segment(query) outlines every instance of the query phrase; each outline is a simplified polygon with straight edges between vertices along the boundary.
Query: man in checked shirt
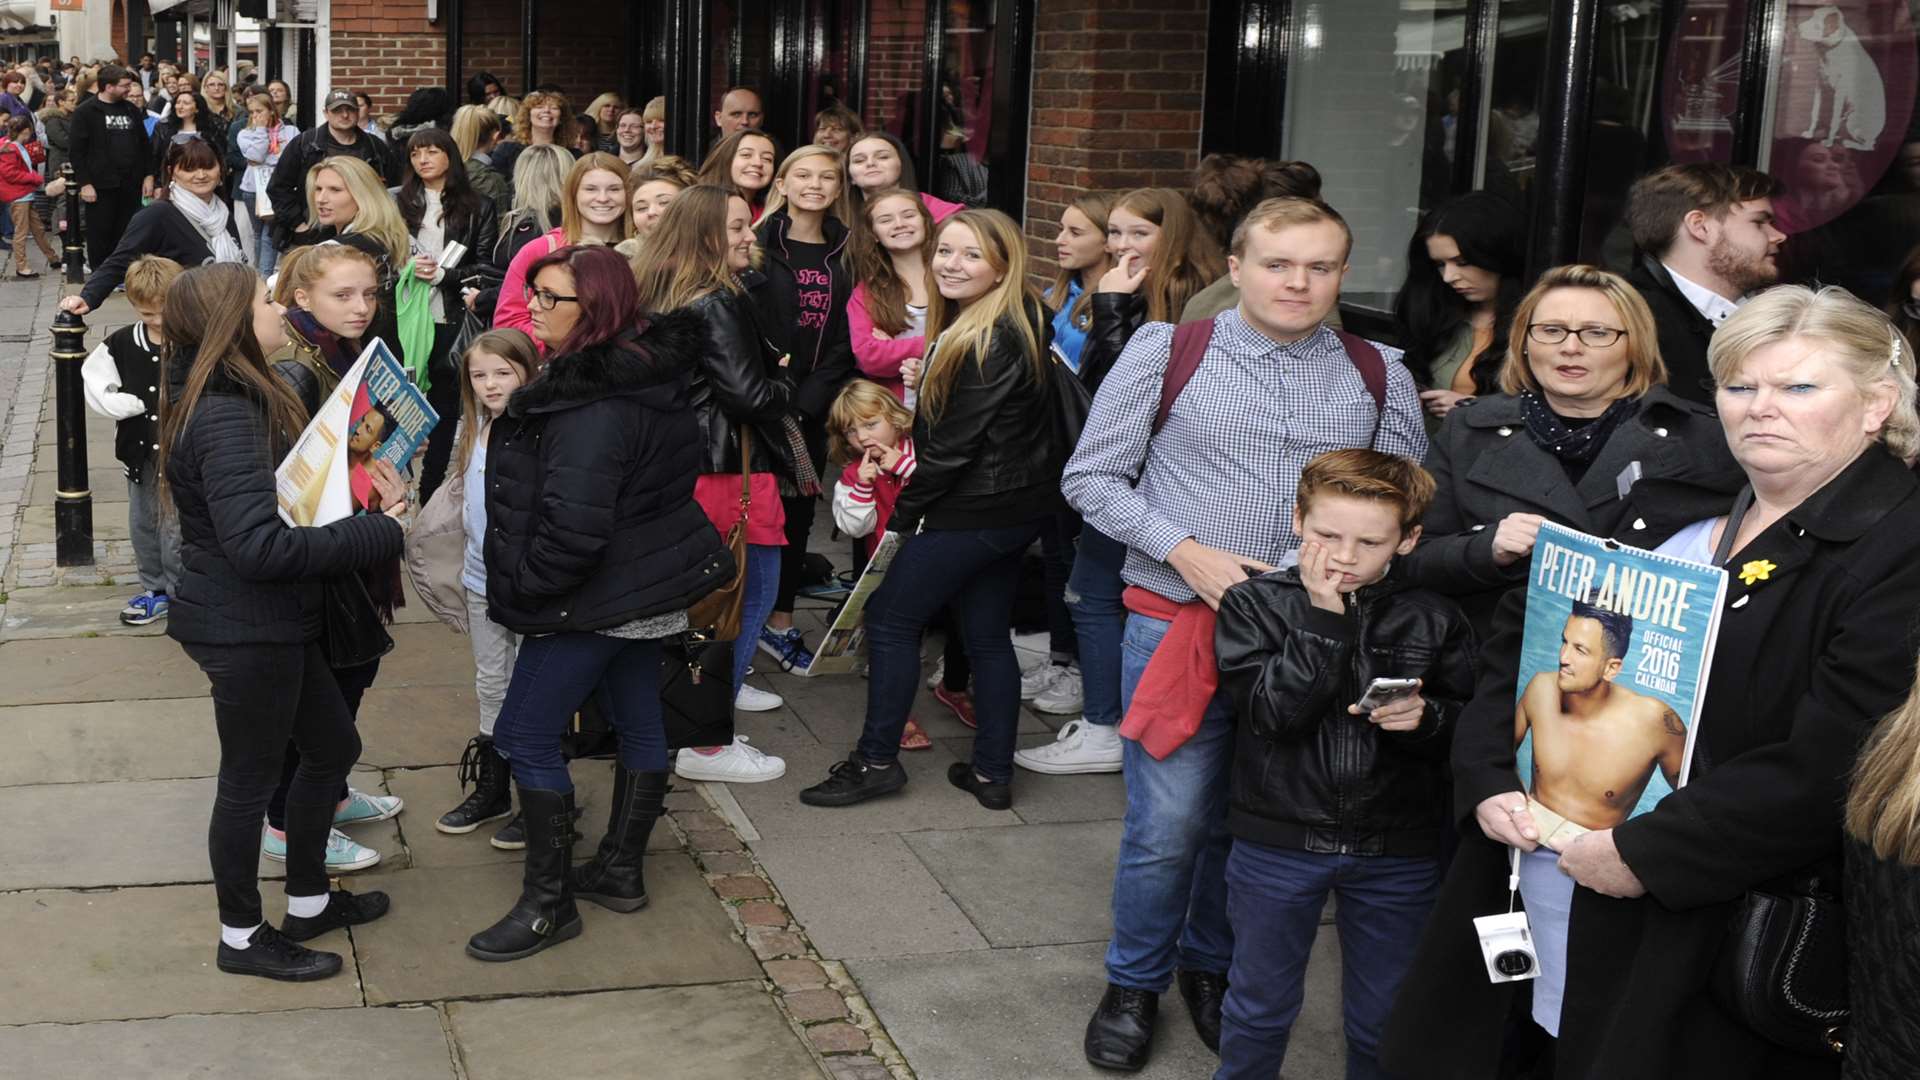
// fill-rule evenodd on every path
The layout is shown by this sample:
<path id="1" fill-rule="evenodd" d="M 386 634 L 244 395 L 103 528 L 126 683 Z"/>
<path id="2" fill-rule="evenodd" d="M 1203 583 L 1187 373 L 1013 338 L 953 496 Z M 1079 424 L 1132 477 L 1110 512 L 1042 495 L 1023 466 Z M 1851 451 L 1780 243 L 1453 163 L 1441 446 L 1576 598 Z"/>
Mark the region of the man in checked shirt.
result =
<path id="1" fill-rule="evenodd" d="M 1380 409 L 1340 340 L 1322 323 L 1336 306 L 1352 245 L 1351 231 L 1337 212 L 1317 201 L 1283 197 L 1260 204 L 1235 232 L 1229 269 L 1242 297 L 1238 306 L 1217 316 L 1205 355 L 1157 432 L 1154 423 L 1175 334 L 1171 324 L 1147 324 L 1136 333 L 1103 384 L 1063 480 L 1063 492 L 1090 525 L 1126 544 L 1127 620 L 1123 649 L 1123 766 L 1129 795 L 1112 899 L 1114 930 L 1106 958 L 1109 986 L 1085 1033 L 1085 1056 L 1098 1067 L 1137 1070 L 1149 1057 L 1159 997 L 1176 975 L 1201 1039 L 1216 1051 L 1233 941 L 1225 908 L 1226 801 L 1235 722 L 1213 665 L 1213 612 L 1226 588 L 1296 557 L 1299 540 L 1292 527 L 1295 486 L 1306 461 L 1328 450 L 1365 447 L 1423 460 L 1427 443 L 1416 386 L 1393 349 L 1375 345 L 1387 363 L 1385 407 Z"/>

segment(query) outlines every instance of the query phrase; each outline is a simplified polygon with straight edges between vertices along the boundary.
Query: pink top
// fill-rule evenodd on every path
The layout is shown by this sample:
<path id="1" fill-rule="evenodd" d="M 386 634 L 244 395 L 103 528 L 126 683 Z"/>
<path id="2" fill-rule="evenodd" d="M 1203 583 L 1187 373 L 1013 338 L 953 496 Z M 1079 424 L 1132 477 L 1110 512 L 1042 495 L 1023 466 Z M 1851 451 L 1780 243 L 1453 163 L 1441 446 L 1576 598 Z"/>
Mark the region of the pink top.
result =
<path id="1" fill-rule="evenodd" d="M 864 375 L 892 391 L 896 397 L 904 400 L 905 386 L 900 374 L 901 363 L 905 360 L 923 357 L 925 349 L 925 339 L 921 336 L 882 339 L 874 337 L 875 326 L 868 309 L 868 293 L 863 282 L 855 286 L 847 309 L 848 325 L 857 366 Z"/>
<path id="2" fill-rule="evenodd" d="M 920 197 L 936 224 L 943 222 L 945 219 L 966 208 L 965 204 L 950 202 L 922 192 Z"/>
<path id="3" fill-rule="evenodd" d="M 528 270 L 534 262 L 567 243 L 563 228 L 554 228 L 542 238 L 525 243 L 509 262 L 499 293 L 492 323 L 492 327 L 519 329 L 531 337 L 543 357 L 547 347 L 533 333 L 531 315 L 527 304 L 526 291 Z"/>
<path id="4" fill-rule="evenodd" d="M 777 480 L 773 473 L 752 473 L 749 487 L 751 503 L 745 533 L 749 545 L 786 546 L 784 507 L 780 499 Z M 739 474 L 704 474 L 697 477 L 694 497 L 723 539 L 740 516 L 739 506 L 740 484 Z"/>

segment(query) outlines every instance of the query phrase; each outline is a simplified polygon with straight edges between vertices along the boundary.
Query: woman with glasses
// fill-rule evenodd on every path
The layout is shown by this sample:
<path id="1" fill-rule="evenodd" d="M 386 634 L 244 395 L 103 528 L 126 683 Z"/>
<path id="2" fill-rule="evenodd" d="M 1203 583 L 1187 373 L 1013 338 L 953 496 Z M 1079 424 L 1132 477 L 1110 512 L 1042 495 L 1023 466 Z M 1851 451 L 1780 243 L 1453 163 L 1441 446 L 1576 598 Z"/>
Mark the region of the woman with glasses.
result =
<path id="1" fill-rule="evenodd" d="M 1453 597 L 1463 607 L 1484 639 L 1500 596 L 1523 583 L 1540 524 L 1548 521 L 1645 549 L 1659 545 L 1680 528 L 1724 509 L 1744 481 L 1712 409 L 1669 392 L 1650 311 L 1641 297 L 1621 276 L 1590 266 L 1572 264 L 1549 270 L 1517 306 L 1498 383 L 1501 392 L 1464 400 L 1450 412 L 1433 438 L 1426 464 L 1438 485 L 1419 546 L 1403 560 L 1410 581 Z"/>
<path id="2" fill-rule="evenodd" d="M 530 333 L 534 319 L 529 309 L 531 283 L 529 269 L 536 261 L 566 246 L 605 246 L 611 248 L 632 235 L 627 167 L 614 155 L 593 152 L 578 158 L 567 176 L 562 194 L 560 224 L 543 237 L 520 248 L 506 268 L 493 318 L 493 327 L 517 329 Z M 545 345 L 535 336 L 545 356 Z"/>

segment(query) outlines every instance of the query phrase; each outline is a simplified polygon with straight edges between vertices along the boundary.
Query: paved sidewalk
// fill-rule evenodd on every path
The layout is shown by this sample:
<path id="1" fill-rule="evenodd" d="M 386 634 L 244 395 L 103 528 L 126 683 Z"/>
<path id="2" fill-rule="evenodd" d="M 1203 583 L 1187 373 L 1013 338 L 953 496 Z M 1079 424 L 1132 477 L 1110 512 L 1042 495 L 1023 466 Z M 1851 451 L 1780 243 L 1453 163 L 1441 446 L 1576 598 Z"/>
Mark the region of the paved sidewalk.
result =
<path id="1" fill-rule="evenodd" d="M 318 942 L 349 957 L 349 973 L 318 984 L 282 984 L 219 975 L 210 963 L 217 934 L 204 840 L 217 755 L 205 680 L 158 625 L 134 631 L 117 624 L 116 611 L 133 591 L 123 482 L 106 420 L 88 421 L 97 567 L 63 570 L 52 566 L 53 432 L 47 333 L 59 292 L 51 282 L 0 284 L 0 708 L 11 753 L 0 758 L 0 912 L 14 943 L 0 1005 L 0 1073 L 70 1077 L 528 1077 L 797 1078 L 950 1080 L 1103 1076 L 1080 1057 L 1081 1030 L 1102 989 L 1108 901 L 1125 791 L 1120 776 L 1017 777 L 1013 812 L 989 813 L 945 782 L 946 765 L 969 755 L 970 732 L 923 692 L 916 714 L 937 745 L 904 758 L 913 781 L 903 794 L 842 811 L 803 807 L 795 797 L 852 747 L 865 709 L 864 679 L 756 675 L 787 707 L 739 717 L 739 731 L 789 763 L 785 778 L 758 786 L 678 785 L 649 863 L 650 907 L 625 917 L 586 904 L 583 938 L 523 962 L 487 966 L 463 956 L 464 938 L 503 911 L 517 891 L 520 859 L 487 846 L 488 828 L 462 838 L 437 834 L 431 819 L 459 799 L 453 767 L 474 725 L 468 645 L 413 604 L 393 631 L 397 642 L 361 712 L 364 752 L 354 785 L 407 798 L 399 819 L 353 830 L 386 858 L 347 884 L 389 891 L 395 908 L 387 919 Z M 1289 1080 L 1333 1078 L 1342 1073 L 1337 956 L 1325 927 L 1289 1062 Z M 1216 1062 L 1196 1038 L 1177 993 L 1167 994 L 1148 1078 L 1208 1077 Z M 576 763 L 588 844 L 597 841 L 610 780 L 605 762 Z M 89 318 L 90 342 L 133 317 L 119 297 Z M 1063 719 L 1023 713 L 1022 746 L 1048 741 Z M 815 549 L 846 559 L 823 514 Z M 824 608 L 799 615 L 816 641 Z M 268 918 L 279 918 L 285 901 L 267 886 Z"/>

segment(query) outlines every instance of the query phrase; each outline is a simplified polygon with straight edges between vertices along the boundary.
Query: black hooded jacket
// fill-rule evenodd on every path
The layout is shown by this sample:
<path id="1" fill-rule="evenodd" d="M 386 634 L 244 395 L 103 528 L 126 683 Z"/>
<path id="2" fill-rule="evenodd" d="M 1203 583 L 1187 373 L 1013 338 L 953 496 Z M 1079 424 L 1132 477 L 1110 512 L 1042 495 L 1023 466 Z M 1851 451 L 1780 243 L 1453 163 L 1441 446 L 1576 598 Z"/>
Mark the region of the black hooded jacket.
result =
<path id="1" fill-rule="evenodd" d="M 794 355 L 795 329 L 800 325 L 799 288 L 787 245 L 787 233 L 792 221 L 783 208 L 761 220 L 756 232 L 766 258 L 763 269 L 769 284 L 754 292 L 769 341 L 782 352 L 792 354 L 788 374 L 797 383 L 792 406 L 814 424 L 822 424 L 840 388 L 854 375 L 855 366 L 846 311 L 855 283 L 842 258 L 850 235 L 846 226 L 830 215 L 824 221 L 830 300 L 816 348 L 811 355 Z"/>
<path id="2" fill-rule="evenodd" d="M 640 618 L 679 611 L 731 579 L 737 569 L 717 533 L 692 497 L 702 455 L 697 423 L 689 399 L 689 382 L 700 345 L 697 319 L 671 312 L 603 344 L 552 358 L 537 379 L 513 393 L 505 415 L 490 427 L 487 457 L 487 536 L 484 543 L 490 617 L 522 634 L 603 630 Z"/>

